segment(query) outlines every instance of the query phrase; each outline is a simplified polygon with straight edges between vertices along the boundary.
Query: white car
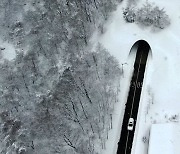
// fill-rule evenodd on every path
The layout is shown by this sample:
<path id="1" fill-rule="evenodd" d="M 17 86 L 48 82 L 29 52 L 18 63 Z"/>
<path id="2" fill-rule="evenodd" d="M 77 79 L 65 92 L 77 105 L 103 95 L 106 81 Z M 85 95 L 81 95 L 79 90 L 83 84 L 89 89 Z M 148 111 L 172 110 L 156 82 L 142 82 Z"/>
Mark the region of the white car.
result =
<path id="1" fill-rule="evenodd" d="M 133 118 L 129 118 L 127 129 L 131 131 L 133 130 L 134 124 L 134 119 Z"/>

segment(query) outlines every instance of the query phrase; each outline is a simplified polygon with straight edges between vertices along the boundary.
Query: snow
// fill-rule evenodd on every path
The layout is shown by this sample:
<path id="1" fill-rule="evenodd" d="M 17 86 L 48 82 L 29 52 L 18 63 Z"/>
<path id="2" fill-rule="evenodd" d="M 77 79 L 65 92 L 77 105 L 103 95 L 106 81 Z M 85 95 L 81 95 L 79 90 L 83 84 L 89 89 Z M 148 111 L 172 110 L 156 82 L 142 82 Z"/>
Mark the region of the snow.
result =
<path id="1" fill-rule="evenodd" d="M 179 154 L 180 149 L 179 145 L 180 141 L 180 132 L 179 134 L 180 129 L 180 125 L 178 124 L 153 124 L 151 128 L 149 145 L 148 154 L 161 154 L 159 153 L 168 154 Z"/>
<path id="2" fill-rule="evenodd" d="M 171 1 L 167 0 L 149 0 L 149 2 L 153 2 L 161 8 L 164 8 L 171 20 L 171 25 L 165 29 L 154 33 L 149 26 L 149 28 L 143 28 L 133 23 L 126 23 L 123 18 L 122 9 L 126 7 L 127 4 L 125 0 L 118 6 L 117 11 L 114 11 L 104 27 L 105 31 L 103 35 L 95 33 L 91 41 L 96 44 L 98 40 L 113 55 L 118 59 L 120 65 L 124 70 L 124 74 L 121 78 L 121 91 L 119 97 L 119 102 L 115 104 L 113 118 L 113 128 L 109 133 L 109 138 L 106 144 L 106 149 L 101 152 L 103 154 L 116 154 L 117 144 L 119 140 L 124 112 L 126 102 L 135 58 L 135 53 L 129 54 L 131 48 L 135 42 L 142 39 L 147 41 L 151 47 L 151 54 L 148 59 L 142 91 L 134 140 L 133 145 L 132 154 L 147 154 L 149 148 L 149 154 L 155 154 L 153 150 L 160 150 L 164 149 L 165 151 L 159 153 L 167 154 L 165 153 L 172 149 L 174 150 L 169 152 L 175 154 L 180 154 L 180 146 L 178 146 L 180 135 L 180 126 L 179 122 L 180 106 L 180 98 L 179 94 L 180 90 L 180 48 L 180 6 L 180 2 L 176 0 Z M 2 52 L 4 60 L 5 59 L 11 60 L 15 58 L 16 53 L 13 45 L 0 39 L 1 47 L 6 48 Z M 142 137 L 147 137 L 150 144 L 142 142 Z M 139 5 L 140 5 L 147 0 L 139 0 Z M 150 131 L 152 136 L 148 136 Z M 172 142 L 168 142 L 170 138 Z M 162 143 L 164 144 L 157 144 Z"/>
<path id="3" fill-rule="evenodd" d="M 6 48 L 4 50 L 0 51 L 1 53 L 2 51 L 2 57 L 1 62 L 2 60 L 3 59 L 12 60 L 16 57 L 16 53 L 15 50 L 14 45 L 13 45 L 6 41 L 3 41 L 0 37 L 0 48 Z"/>
<path id="4" fill-rule="evenodd" d="M 106 143 L 106 149 L 101 152 L 103 154 L 107 154 L 116 153 L 116 151 L 118 146 L 118 142 L 120 135 L 121 129 L 121 122 L 123 119 L 123 114 L 122 109 L 123 109 L 126 107 L 122 104 L 118 103 L 114 105 L 113 122 L 113 128 L 109 133 L 109 138 Z M 132 59 L 135 55 L 135 53 L 132 53 L 128 60 L 126 61 L 128 65 L 124 64 L 123 67 L 126 71 L 122 77 L 121 80 L 122 81 L 120 85 L 122 87 L 124 87 L 122 91 L 120 93 L 119 98 L 119 102 L 122 102 L 127 99 L 130 83 L 131 77 L 129 74 L 132 74 L 133 69 L 134 68 L 130 66 L 133 66 L 134 60 Z"/>
<path id="5" fill-rule="evenodd" d="M 106 150 L 102 151 L 102 154 L 115 154 L 117 149 L 117 144 L 119 139 L 124 111 L 128 93 L 130 79 L 132 74 L 133 61 L 135 57 L 129 55 L 130 50 L 135 42 L 142 39 L 148 42 L 151 48 L 151 55 L 149 55 L 147 64 L 140 102 L 135 134 L 133 145 L 132 154 L 148 154 L 148 142 L 144 143 L 141 138 L 145 136 L 149 139 L 149 134 L 151 125 L 157 123 L 166 124 L 166 123 L 170 124 L 176 122 L 176 125 L 179 126 L 180 103 L 180 98 L 179 94 L 180 88 L 180 60 L 180 22 L 180 4 L 178 0 L 171 2 L 168 0 L 159 1 L 149 0 L 159 7 L 164 9 L 169 16 L 171 20 L 170 26 L 163 30 L 155 32 L 150 28 L 143 28 L 136 24 L 132 23 L 127 23 L 123 20 L 122 9 L 126 7 L 126 1 L 124 1 L 118 6 L 117 10 L 113 12 L 111 18 L 107 22 L 105 26 L 105 32 L 103 35 L 97 36 L 100 43 L 113 55 L 119 60 L 120 66 L 124 63 L 128 63 L 128 65 L 124 65 L 125 75 L 121 80 L 121 92 L 119 97 L 119 101 L 116 105 L 113 117 L 114 121 L 113 130 L 110 131 L 110 137 L 106 145 Z M 145 0 L 140 0 L 138 5 L 142 5 Z M 167 134 L 171 136 L 171 130 L 168 126 L 169 130 Z M 173 136 L 173 138 L 180 133 L 177 131 Z M 180 150 L 176 147 L 177 154 Z M 162 144 L 163 140 L 161 140 Z"/>

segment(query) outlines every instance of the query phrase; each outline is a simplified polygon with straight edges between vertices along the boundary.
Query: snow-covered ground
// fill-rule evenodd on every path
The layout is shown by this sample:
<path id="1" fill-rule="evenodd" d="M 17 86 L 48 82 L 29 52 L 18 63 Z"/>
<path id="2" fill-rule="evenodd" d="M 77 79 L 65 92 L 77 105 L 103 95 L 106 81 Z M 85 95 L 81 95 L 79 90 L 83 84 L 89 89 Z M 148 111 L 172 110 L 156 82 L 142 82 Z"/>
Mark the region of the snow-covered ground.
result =
<path id="1" fill-rule="evenodd" d="M 3 41 L 0 37 L 0 61 L 3 61 L 4 59 L 11 60 L 15 58 L 16 54 L 15 49 L 13 45 L 6 41 Z"/>
<path id="2" fill-rule="evenodd" d="M 169 123 L 167 124 L 153 124 L 151 128 L 151 134 L 150 136 L 148 154 L 179 154 L 180 148 L 179 144 L 180 142 L 180 126 L 179 124 L 175 124 Z"/>
<path id="3" fill-rule="evenodd" d="M 128 56 L 131 48 L 135 42 L 141 39 L 146 40 L 151 47 L 152 53 L 149 57 L 147 63 L 143 87 L 141 96 L 140 105 L 138 116 L 135 135 L 133 145 L 133 149 L 132 154 L 146 154 L 148 149 L 148 141 L 144 143 L 142 140 L 143 137 L 149 138 L 149 132 L 152 124 L 157 123 L 172 123 L 176 122 L 179 126 L 178 118 L 180 111 L 180 64 L 179 58 L 180 60 L 180 20 L 180 2 L 177 0 L 172 1 L 166 0 L 161 1 L 149 0 L 149 2 L 153 2 L 161 8 L 164 8 L 166 12 L 169 16 L 171 20 L 171 25 L 165 29 L 157 32 L 153 32 L 150 27 L 148 28 L 143 28 L 133 23 L 126 23 L 123 19 L 122 13 L 122 9 L 126 7 L 126 0 L 118 6 L 117 10 L 113 13 L 111 18 L 108 21 L 105 26 L 105 32 L 99 39 L 102 44 L 108 49 L 110 53 L 116 57 L 119 61 L 120 65 L 126 62 L 129 65 L 122 65 L 125 70 L 125 77 L 121 81 L 121 89 L 120 100 L 115 108 L 114 121 L 114 129 L 110 133 L 110 138 L 107 142 L 107 150 L 103 151 L 102 154 L 115 154 L 120 133 L 121 125 L 124 112 L 124 105 L 126 102 L 128 90 L 129 83 L 131 76 L 134 58 Z M 141 0 L 139 5 L 141 5 L 146 0 Z"/>

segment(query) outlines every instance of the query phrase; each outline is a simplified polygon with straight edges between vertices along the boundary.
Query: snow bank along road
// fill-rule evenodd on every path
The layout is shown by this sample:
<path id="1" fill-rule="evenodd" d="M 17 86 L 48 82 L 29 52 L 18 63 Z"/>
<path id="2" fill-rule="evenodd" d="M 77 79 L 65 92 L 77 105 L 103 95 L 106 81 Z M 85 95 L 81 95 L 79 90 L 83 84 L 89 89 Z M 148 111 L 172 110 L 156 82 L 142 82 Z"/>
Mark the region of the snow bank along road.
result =
<path id="1" fill-rule="evenodd" d="M 136 56 L 136 59 L 134 65 L 134 69 L 133 76 L 131 80 L 131 84 L 127 101 L 126 106 L 123 122 L 122 127 L 120 139 L 118 145 L 118 147 L 117 154 L 130 154 L 132 146 L 134 135 L 136 123 L 138 110 L 141 92 L 142 85 L 143 81 L 146 64 L 147 59 L 150 48 L 149 44 L 145 41 L 143 40 L 137 41 L 138 45 Z M 134 127 L 132 131 L 127 129 L 129 118 L 133 118 L 134 120 Z"/>

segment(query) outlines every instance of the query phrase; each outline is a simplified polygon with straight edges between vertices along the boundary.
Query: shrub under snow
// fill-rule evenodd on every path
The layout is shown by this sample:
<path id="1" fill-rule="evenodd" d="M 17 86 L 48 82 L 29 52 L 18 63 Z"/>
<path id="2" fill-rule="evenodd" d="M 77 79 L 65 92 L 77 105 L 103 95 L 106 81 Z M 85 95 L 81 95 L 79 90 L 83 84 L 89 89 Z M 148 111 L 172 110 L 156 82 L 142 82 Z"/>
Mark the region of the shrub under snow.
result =
<path id="1" fill-rule="evenodd" d="M 127 7 L 127 8 L 123 10 L 123 16 L 127 23 L 128 22 L 133 23 L 135 20 L 136 15 L 134 10 L 131 8 Z"/>
<path id="2" fill-rule="evenodd" d="M 158 6 L 154 6 L 150 3 L 146 2 L 147 3 L 140 8 L 136 10 L 133 8 L 126 8 L 123 12 L 124 18 L 126 21 L 131 23 L 134 22 L 143 26 L 152 26 L 154 30 L 155 29 L 163 29 L 170 25 L 170 21 L 169 17 L 166 13 L 164 9 L 160 9 Z"/>

